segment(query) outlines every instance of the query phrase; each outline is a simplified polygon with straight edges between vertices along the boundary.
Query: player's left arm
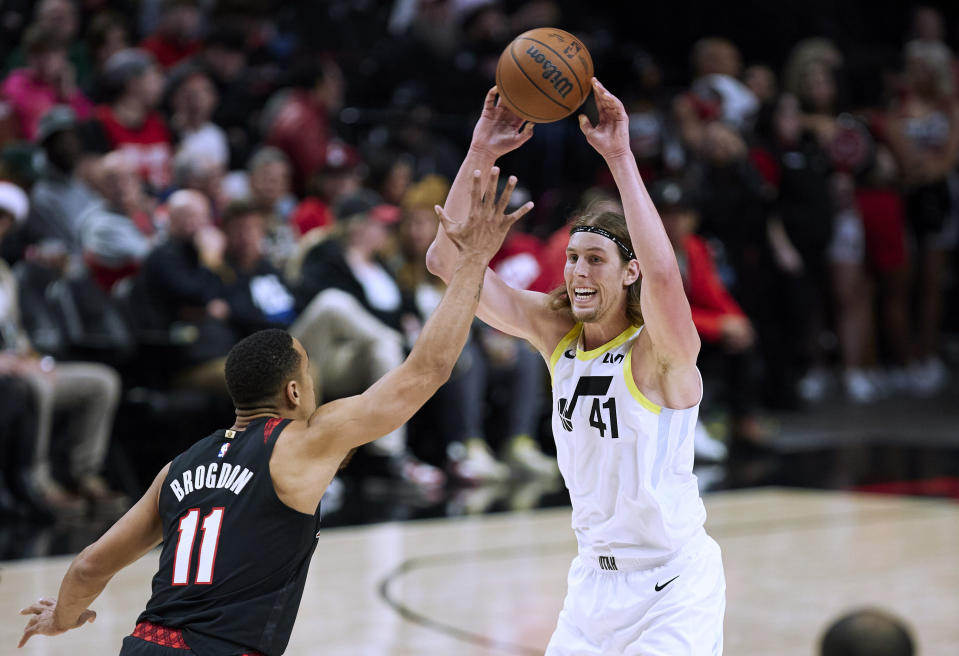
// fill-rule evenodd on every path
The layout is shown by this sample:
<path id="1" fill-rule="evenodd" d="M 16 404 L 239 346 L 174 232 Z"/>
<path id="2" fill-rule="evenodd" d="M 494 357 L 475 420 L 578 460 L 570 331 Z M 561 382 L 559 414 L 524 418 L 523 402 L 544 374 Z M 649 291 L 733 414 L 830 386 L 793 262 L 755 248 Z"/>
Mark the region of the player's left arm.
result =
<path id="1" fill-rule="evenodd" d="M 31 616 L 17 647 L 22 647 L 34 635 L 57 635 L 95 620 L 97 614 L 88 608 L 117 572 L 137 560 L 160 543 L 162 539 L 162 521 L 159 513 L 158 504 L 160 490 L 169 470 L 169 463 L 160 472 L 141 499 L 98 540 L 83 550 L 72 562 L 62 582 L 56 599 L 43 598 L 21 611 L 21 615 Z"/>
<path id="2" fill-rule="evenodd" d="M 627 115 L 623 103 L 594 78 L 593 91 L 599 114 L 599 123 L 593 127 L 585 115 L 580 116 L 580 126 L 590 144 L 603 156 L 613 176 L 619 191 L 631 240 L 642 273 L 641 304 L 645 328 L 662 371 L 694 367 L 699 352 L 700 340 L 695 327 L 674 252 L 659 215 L 644 185 L 630 147 Z"/>

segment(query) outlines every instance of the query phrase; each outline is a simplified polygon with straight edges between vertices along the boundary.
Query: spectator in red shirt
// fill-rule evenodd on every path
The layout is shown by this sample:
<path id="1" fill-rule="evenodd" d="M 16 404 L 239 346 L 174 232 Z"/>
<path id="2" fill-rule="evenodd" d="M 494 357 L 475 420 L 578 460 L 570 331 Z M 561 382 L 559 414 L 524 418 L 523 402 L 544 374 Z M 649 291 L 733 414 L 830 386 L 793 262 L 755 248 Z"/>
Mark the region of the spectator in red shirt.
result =
<path id="1" fill-rule="evenodd" d="M 140 48 L 151 53 L 162 68 L 168 70 L 181 61 L 195 54 L 200 50 L 201 44 L 197 37 L 202 16 L 196 0 L 167 0 L 160 15 L 156 32 L 148 37 L 140 44 Z"/>
<path id="2" fill-rule="evenodd" d="M 343 99 L 343 78 L 339 67 L 334 62 L 308 63 L 293 75 L 293 88 L 281 90 L 269 100 L 263 114 L 262 123 L 265 135 L 265 143 L 275 146 L 285 152 L 293 164 L 294 178 L 294 187 L 298 192 L 302 192 L 311 176 L 322 168 L 327 160 L 327 150 L 331 137 L 329 123 L 329 115 L 339 112 Z"/>
<path id="3" fill-rule="evenodd" d="M 725 380 L 725 396 L 730 418 L 729 435 L 731 444 L 757 446 L 763 439 L 761 428 L 755 413 L 758 397 L 756 337 L 751 322 L 721 281 L 707 243 L 694 233 L 697 217 L 690 194 L 676 181 L 663 180 L 651 185 L 650 194 L 662 218 L 665 230 L 675 251 L 694 322 L 703 343 L 700 361 L 703 368 L 709 370 L 714 362 L 719 361 Z"/>
<path id="4" fill-rule="evenodd" d="M 18 121 L 20 134 L 26 140 L 34 140 L 40 118 L 55 105 L 62 104 L 70 106 L 79 118 L 86 118 L 92 110 L 92 104 L 76 86 L 74 67 L 67 58 L 67 43 L 51 28 L 36 24 L 27 29 L 23 42 L 27 53 L 27 67 L 13 70 L 3 82 L 0 92 L 12 106 Z"/>
<path id="5" fill-rule="evenodd" d="M 334 224 L 335 218 L 332 209 L 340 199 L 356 191 L 361 187 L 362 177 L 358 170 L 360 162 L 358 154 L 355 149 L 344 144 L 333 143 L 327 150 L 327 160 L 323 168 L 311 177 L 307 190 L 307 195 L 296 207 L 290 217 L 290 221 L 299 236 L 304 235 L 314 228 L 322 228 Z"/>
<path id="6" fill-rule="evenodd" d="M 116 53 L 107 61 L 103 80 L 109 103 L 98 106 L 94 112 L 94 119 L 85 126 L 85 135 L 88 149 L 100 152 L 121 150 L 133 161 L 141 178 L 155 191 L 164 189 L 170 185 L 172 152 L 170 134 L 163 118 L 156 109 L 164 90 L 164 77 L 150 54 L 139 49 L 126 49 Z"/>
<path id="7" fill-rule="evenodd" d="M 95 281 L 105 290 L 109 291 L 116 282 L 136 273 L 156 241 L 156 227 L 152 216 L 153 202 L 144 194 L 134 166 L 122 152 L 115 152 L 104 156 L 100 163 L 97 178 L 98 190 L 105 200 L 89 208 L 79 219 L 84 258 Z"/>

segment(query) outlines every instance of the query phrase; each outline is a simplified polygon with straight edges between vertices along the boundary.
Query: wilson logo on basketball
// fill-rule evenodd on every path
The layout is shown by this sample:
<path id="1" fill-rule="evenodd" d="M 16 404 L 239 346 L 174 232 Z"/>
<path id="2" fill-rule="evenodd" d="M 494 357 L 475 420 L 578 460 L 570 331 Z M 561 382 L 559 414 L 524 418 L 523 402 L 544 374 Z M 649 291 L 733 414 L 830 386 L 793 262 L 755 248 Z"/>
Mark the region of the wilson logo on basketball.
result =
<path id="1" fill-rule="evenodd" d="M 543 70 L 542 77 L 550 82 L 555 90 L 559 94 L 565 99 L 569 93 L 573 88 L 573 84 L 562 73 L 556 65 L 550 60 L 535 46 L 531 45 L 526 52 L 533 60 L 542 66 Z"/>
<path id="2" fill-rule="evenodd" d="M 571 42 L 569 46 L 564 49 L 564 55 L 569 59 L 573 59 L 580 53 L 581 47 L 577 42 Z"/>

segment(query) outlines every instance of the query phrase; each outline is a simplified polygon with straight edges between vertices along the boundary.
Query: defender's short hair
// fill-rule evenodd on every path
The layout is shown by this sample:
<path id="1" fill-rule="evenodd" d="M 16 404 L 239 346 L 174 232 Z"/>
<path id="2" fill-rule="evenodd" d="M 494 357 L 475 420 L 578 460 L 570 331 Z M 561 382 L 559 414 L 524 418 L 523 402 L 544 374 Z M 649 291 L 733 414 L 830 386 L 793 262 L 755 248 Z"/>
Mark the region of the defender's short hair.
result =
<path id="1" fill-rule="evenodd" d="M 273 399 L 295 374 L 301 362 L 301 356 L 294 347 L 293 339 L 286 331 L 277 329 L 267 329 L 255 333 L 238 342 L 229 352 L 225 367 L 226 385 L 236 408 L 251 407 Z"/>
<path id="2" fill-rule="evenodd" d="M 826 631 L 821 640 L 820 652 L 821 656 L 913 656 L 915 649 L 913 640 L 908 629 L 902 621 L 886 612 L 875 608 L 863 608 L 847 614 L 835 621 Z"/>

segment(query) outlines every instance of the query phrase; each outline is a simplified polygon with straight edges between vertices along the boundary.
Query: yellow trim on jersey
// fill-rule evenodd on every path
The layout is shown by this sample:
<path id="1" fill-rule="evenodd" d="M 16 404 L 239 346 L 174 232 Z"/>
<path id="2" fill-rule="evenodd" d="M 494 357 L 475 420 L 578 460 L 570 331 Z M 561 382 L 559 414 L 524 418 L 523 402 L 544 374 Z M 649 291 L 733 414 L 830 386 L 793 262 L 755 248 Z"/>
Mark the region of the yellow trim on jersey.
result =
<path id="1" fill-rule="evenodd" d="M 573 327 L 560 341 L 551 355 L 549 364 L 549 368 L 551 379 L 557 363 L 562 354 L 569 346 L 573 342 L 577 339 L 582 329 L 582 323 L 576 323 Z"/>
<path id="2" fill-rule="evenodd" d="M 630 348 L 624 360 L 623 372 L 626 384 L 632 396 L 647 410 L 656 414 L 661 414 L 662 407 L 648 399 L 638 388 L 636 385 L 632 371 L 631 362 L 633 348 Z"/>
<path id="3" fill-rule="evenodd" d="M 577 348 L 576 355 L 577 359 L 586 361 L 596 358 L 610 350 L 619 346 L 629 339 L 639 330 L 640 326 L 632 325 L 610 341 L 600 346 L 588 351 L 584 351 Z"/>

